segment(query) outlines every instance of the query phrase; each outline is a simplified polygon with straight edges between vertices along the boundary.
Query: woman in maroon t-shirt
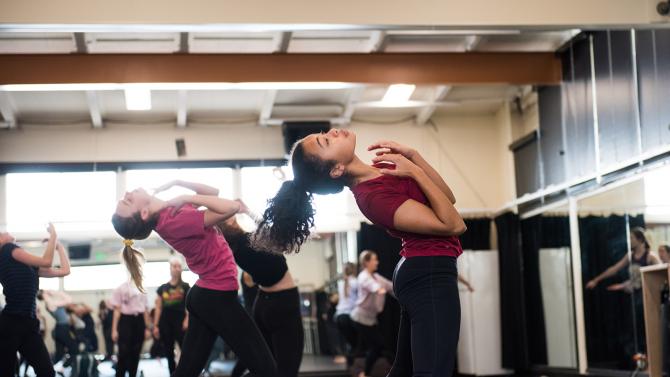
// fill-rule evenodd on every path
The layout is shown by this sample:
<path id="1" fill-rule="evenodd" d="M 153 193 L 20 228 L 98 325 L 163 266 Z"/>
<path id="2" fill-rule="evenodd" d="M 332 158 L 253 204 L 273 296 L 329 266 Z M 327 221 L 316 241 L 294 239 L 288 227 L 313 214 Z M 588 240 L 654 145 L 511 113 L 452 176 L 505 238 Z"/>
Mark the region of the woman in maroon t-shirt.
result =
<path id="1" fill-rule="evenodd" d="M 351 189 L 362 212 L 374 223 L 387 229 L 391 235 L 403 239 L 402 257 L 394 274 L 394 291 L 403 309 L 395 361 L 389 376 L 452 376 L 460 325 L 460 307 L 458 294 L 456 260 L 462 251 L 457 237 L 466 230 L 465 224 L 454 206 L 455 198 L 449 187 L 435 170 L 413 149 L 387 140 L 370 145 L 367 150 L 375 150 L 374 167 L 365 163 L 354 154 L 356 135 L 351 131 L 333 129 L 326 133 L 309 135 L 295 144 L 291 154 L 291 162 L 295 179 L 284 183 L 274 198 L 270 201 L 253 241 L 266 249 L 288 252 L 297 251 L 302 243 L 306 241 L 314 224 L 314 212 L 311 202 L 313 194 L 330 194 L 340 192 L 345 185 Z"/>

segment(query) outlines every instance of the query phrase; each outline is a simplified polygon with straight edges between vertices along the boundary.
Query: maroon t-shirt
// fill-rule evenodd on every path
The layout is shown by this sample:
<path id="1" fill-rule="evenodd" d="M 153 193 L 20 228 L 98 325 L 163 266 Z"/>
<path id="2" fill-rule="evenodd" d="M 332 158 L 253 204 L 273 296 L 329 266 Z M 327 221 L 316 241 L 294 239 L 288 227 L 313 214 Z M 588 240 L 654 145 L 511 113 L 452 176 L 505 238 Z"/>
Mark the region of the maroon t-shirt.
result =
<path id="1" fill-rule="evenodd" d="M 351 188 L 359 208 L 366 217 L 375 224 L 384 227 L 392 237 L 401 238 L 403 247 L 401 255 L 407 258 L 421 256 L 447 256 L 458 257 L 462 252 L 460 241 L 456 236 L 439 237 L 399 231 L 395 229 L 393 220 L 396 210 L 406 201 L 411 199 L 430 207 L 429 201 L 420 188 L 416 181 L 407 177 L 399 177 L 388 175 L 383 175 L 376 178 L 362 182 Z"/>

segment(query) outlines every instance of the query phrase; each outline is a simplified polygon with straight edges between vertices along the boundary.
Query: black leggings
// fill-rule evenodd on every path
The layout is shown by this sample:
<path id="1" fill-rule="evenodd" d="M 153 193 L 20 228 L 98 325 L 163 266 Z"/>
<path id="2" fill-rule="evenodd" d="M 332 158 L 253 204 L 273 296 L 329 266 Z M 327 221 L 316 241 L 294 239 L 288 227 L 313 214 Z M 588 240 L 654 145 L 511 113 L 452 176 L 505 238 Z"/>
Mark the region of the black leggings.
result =
<path id="1" fill-rule="evenodd" d="M 186 299 L 186 306 L 189 312 L 189 327 L 184 339 L 183 349 L 179 363 L 173 376 L 182 377 L 189 377 L 198 376 L 203 370 L 217 335 L 222 337 L 244 364 L 248 366 L 253 376 L 264 377 L 277 377 L 277 368 L 270 352 L 260 332 L 237 299 L 237 292 L 212 290 L 195 286 L 190 289 Z"/>
<path id="2" fill-rule="evenodd" d="M 161 311 L 161 315 L 159 322 L 160 341 L 163 345 L 163 349 L 167 359 L 170 374 L 174 373 L 176 367 L 174 354 L 175 340 L 182 348 L 184 335 L 183 327 L 184 313 L 182 312 L 172 312 L 168 310 Z"/>
<path id="3" fill-rule="evenodd" d="M 358 345 L 358 338 L 356 330 L 354 323 L 351 318 L 349 314 L 341 314 L 336 316 L 336 323 L 339 331 L 346 341 L 348 348 L 346 351 L 347 363 L 351 365 L 356 348 Z"/>
<path id="4" fill-rule="evenodd" d="M 259 290 L 253 307 L 254 320 L 268 345 L 276 361 L 280 377 L 297 377 L 302 359 L 304 343 L 304 332 L 300 308 L 300 297 L 297 287 L 285 290 L 270 293 Z M 246 368 L 244 364 L 238 361 L 230 377 L 239 377 Z"/>
<path id="5" fill-rule="evenodd" d="M 144 342 L 144 337 L 146 328 L 143 314 L 135 315 L 128 315 L 122 314 L 119 320 L 118 327 L 118 362 L 116 370 L 116 377 L 123 377 L 127 371 L 130 377 L 136 377 L 142 346 Z"/>
<path id="6" fill-rule="evenodd" d="M 421 257 L 403 258 L 398 264 L 394 273 L 394 292 L 401 306 L 401 321 L 395 362 L 388 376 L 393 377 L 409 376 L 422 377 L 451 377 L 453 372 L 460 327 L 460 304 L 457 283 L 457 273 L 456 258 L 441 256 L 439 257 Z"/>
<path id="7" fill-rule="evenodd" d="M 62 360 L 65 354 L 72 356 L 76 355 L 78 352 L 78 344 L 73 333 L 71 331 L 71 325 L 67 324 L 56 324 L 52 333 L 55 345 L 54 364 L 61 360 Z"/>
<path id="8" fill-rule="evenodd" d="M 380 356 L 383 348 L 383 340 L 381 332 L 377 325 L 369 326 L 353 321 L 358 335 L 358 342 L 356 354 L 360 354 L 365 352 L 365 362 L 364 371 L 366 376 L 370 376 L 375 363 Z"/>
<path id="9" fill-rule="evenodd" d="M 55 374 L 52 363 L 42 337 L 39 332 L 39 321 L 34 318 L 15 316 L 4 313 L 0 315 L 0 357 L 0 376 L 13 376 L 15 372 L 15 368 L 17 360 L 16 353 L 19 352 L 28 364 L 32 366 L 35 372 L 38 377 L 53 377 Z"/>

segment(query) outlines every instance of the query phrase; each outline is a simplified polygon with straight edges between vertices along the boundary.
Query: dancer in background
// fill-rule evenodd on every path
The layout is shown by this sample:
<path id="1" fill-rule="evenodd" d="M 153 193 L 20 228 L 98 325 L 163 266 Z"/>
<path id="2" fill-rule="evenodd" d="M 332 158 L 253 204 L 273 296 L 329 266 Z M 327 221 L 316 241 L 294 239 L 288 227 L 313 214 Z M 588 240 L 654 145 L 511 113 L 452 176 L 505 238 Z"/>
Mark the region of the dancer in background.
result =
<path id="1" fill-rule="evenodd" d="M 39 287 L 39 277 L 61 277 L 70 274 L 70 266 L 68 257 L 63 246 L 57 243 L 57 235 L 54 226 L 50 223 L 47 229 L 49 236 L 45 250 L 41 256 L 34 255 L 15 244 L 16 240 L 12 235 L 6 232 L 0 233 L 0 283 L 3 288 L 6 304 L 0 316 L 0 372 L 0 376 L 10 376 L 14 373 L 17 360 L 16 356 L 17 350 L 33 368 L 38 377 L 51 377 L 55 375 L 52 363 L 43 339 L 39 332 L 40 328 L 39 321 L 36 317 L 36 298 Z M 52 267 L 54 250 L 58 251 L 61 267 Z"/>
<path id="2" fill-rule="evenodd" d="M 357 331 L 358 337 L 357 353 L 366 353 L 364 371 L 360 373 L 358 377 L 365 377 L 370 376 L 375 362 L 380 357 L 383 346 L 383 339 L 382 334 L 378 326 L 377 315 L 383 311 L 386 293 L 392 291 L 392 282 L 377 273 L 379 262 L 376 252 L 365 250 L 359 256 L 359 264 L 361 271 L 357 278 L 358 293 L 355 306 L 351 313 L 351 319 L 354 323 Z"/>
<path id="3" fill-rule="evenodd" d="M 112 338 L 113 309 L 107 300 L 101 300 L 99 304 L 99 308 L 98 317 L 102 328 L 102 332 L 104 340 L 105 346 L 105 360 L 111 360 L 111 358 L 114 353 L 114 343 Z"/>
<path id="4" fill-rule="evenodd" d="M 237 299 L 237 269 L 232 253 L 225 239 L 214 226 L 238 212 L 240 204 L 234 201 L 218 198 L 218 190 L 205 185 L 180 181 L 175 181 L 159 187 L 156 193 L 177 185 L 192 189 L 197 195 L 183 195 L 166 202 L 150 195 L 144 189 L 137 189 L 126 193 L 118 203 L 112 222 L 117 233 L 123 237 L 126 247 L 123 254 L 130 263 L 126 264 L 136 285 L 142 287 L 141 266 L 137 257 L 141 253 L 132 247 L 132 240 L 146 239 L 154 229 L 171 247 L 183 255 L 191 271 L 198 275 L 199 279 L 190 290 L 186 300 L 186 307 L 189 313 L 189 322 L 180 359 L 173 376 L 197 376 L 202 372 L 216 337 L 221 336 L 254 375 L 266 377 L 278 375 L 275 362 L 260 332 Z M 203 206 L 207 210 L 197 210 Z"/>
<path id="5" fill-rule="evenodd" d="M 460 308 L 456 259 L 462 252 L 458 236 L 466 230 L 465 223 L 454 206 L 455 198 L 450 188 L 435 169 L 416 150 L 391 141 L 380 141 L 369 146 L 368 150 L 377 151 L 371 167 L 355 155 L 356 136 L 352 131 L 332 129 L 326 133 L 312 134 L 298 141 L 292 149 L 291 160 L 294 179 L 284 182 L 275 197 L 270 200 L 254 240 L 268 250 L 295 252 L 308 238 L 314 223 L 313 194 L 331 194 L 340 192 L 346 186 L 350 188 L 362 213 L 369 219 L 403 241 L 402 258 L 398 264 L 394 276 L 394 291 L 401 306 L 401 321 L 395 362 L 389 376 L 427 375 L 449 377 L 453 373 L 460 326 Z"/>
<path id="6" fill-rule="evenodd" d="M 348 366 L 352 366 L 354 354 L 353 353 L 358 343 L 357 333 L 350 315 L 355 306 L 357 298 L 357 285 L 356 268 L 355 264 L 349 262 L 344 265 L 342 279 L 338 281 L 338 296 L 339 300 L 336 308 L 335 319 L 338 329 L 348 345 L 345 351 L 346 361 Z"/>
<path id="7" fill-rule="evenodd" d="M 136 377 L 142 348 L 144 341 L 150 337 L 151 320 L 150 320 L 147 295 L 139 290 L 132 282 L 128 281 L 123 283 L 113 291 L 110 302 L 114 309 L 112 328 L 112 338 L 118 347 L 118 360 L 116 368 L 116 377 L 124 377 L 127 371 L 130 377 Z"/>
<path id="8" fill-rule="evenodd" d="M 276 361 L 280 377 L 297 377 L 302 359 L 304 340 L 304 333 L 300 308 L 300 295 L 287 265 L 285 257 L 281 254 L 257 250 L 250 246 L 249 234 L 242 229 L 234 216 L 219 224 L 221 230 L 229 244 L 239 267 L 249 274 L 252 279 L 258 286 L 258 292 L 253 308 L 253 318 L 264 337 Z M 242 201 L 238 201 L 240 205 L 240 213 L 245 214 L 253 219 L 257 218 Z M 236 366 L 236 372 L 243 368 Z M 237 364 L 246 365 L 240 362 Z"/>
<path id="9" fill-rule="evenodd" d="M 173 373 L 176 367 L 174 350 L 176 341 L 182 348 L 184 334 L 188 326 L 188 316 L 185 303 L 186 297 L 191 286 L 182 280 L 182 271 L 183 269 L 180 258 L 173 257 L 169 260 L 171 280 L 157 288 L 157 294 L 155 310 L 153 320 L 154 325 L 153 332 L 154 337 L 160 341 L 166 354 L 170 374 Z"/>

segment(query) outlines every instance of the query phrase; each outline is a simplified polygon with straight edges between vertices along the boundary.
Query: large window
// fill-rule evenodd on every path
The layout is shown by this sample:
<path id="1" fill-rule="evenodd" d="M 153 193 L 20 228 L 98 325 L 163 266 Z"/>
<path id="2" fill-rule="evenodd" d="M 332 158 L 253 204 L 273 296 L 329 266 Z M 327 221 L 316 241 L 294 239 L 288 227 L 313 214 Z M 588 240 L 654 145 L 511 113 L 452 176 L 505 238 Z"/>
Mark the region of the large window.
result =
<path id="1" fill-rule="evenodd" d="M 228 168 L 195 168 L 193 169 L 165 169 L 143 170 L 128 170 L 126 173 L 126 190 L 131 190 L 140 187 L 150 190 L 158 187 L 172 180 L 178 179 L 206 184 L 219 189 L 219 197 L 231 198 L 233 194 L 232 169 Z M 163 199 L 169 199 L 182 194 L 191 194 L 193 191 L 178 187 L 174 187 L 166 191 L 159 193 L 157 197 Z"/>
<path id="2" fill-rule="evenodd" d="M 12 173 L 6 175 L 7 215 L 7 227 L 10 232 L 36 232 L 45 231 L 47 222 L 53 222 L 58 231 L 76 230 L 80 231 L 97 230 L 109 228 L 109 219 L 114 210 L 116 194 L 115 172 L 78 172 L 76 173 Z"/>

